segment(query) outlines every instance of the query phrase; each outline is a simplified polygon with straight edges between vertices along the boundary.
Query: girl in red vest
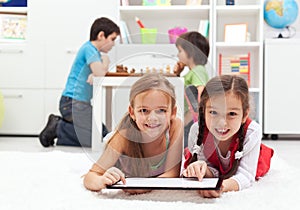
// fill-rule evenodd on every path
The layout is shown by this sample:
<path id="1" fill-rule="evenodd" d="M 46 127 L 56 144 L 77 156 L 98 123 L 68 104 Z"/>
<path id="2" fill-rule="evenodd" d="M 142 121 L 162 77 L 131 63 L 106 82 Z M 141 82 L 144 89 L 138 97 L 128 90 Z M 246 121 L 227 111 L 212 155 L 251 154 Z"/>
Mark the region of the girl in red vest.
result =
<path id="1" fill-rule="evenodd" d="M 249 95 L 247 83 L 244 79 L 238 76 L 230 75 L 223 75 L 211 79 L 206 85 L 201 95 L 199 107 L 199 120 L 191 128 L 189 135 L 189 144 L 185 151 L 185 156 L 186 160 L 184 167 L 183 176 L 188 177 L 196 177 L 201 181 L 203 177 L 220 177 L 224 178 L 221 190 L 217 191 L 209 190 L 204 190 L 199 192 L 202 197 L 219 197 L 222 192 L 242 190 L 250 186 L 259 177 L 265 174 L 269 168 L 269 164 L 267 169 L 263 167 L 264 171 L 261 174 L 259 163 L 262 133 L 261 126 L 257 123 L 249 118 Z M 272 154 L 274 150 L 270 149 Z"/>

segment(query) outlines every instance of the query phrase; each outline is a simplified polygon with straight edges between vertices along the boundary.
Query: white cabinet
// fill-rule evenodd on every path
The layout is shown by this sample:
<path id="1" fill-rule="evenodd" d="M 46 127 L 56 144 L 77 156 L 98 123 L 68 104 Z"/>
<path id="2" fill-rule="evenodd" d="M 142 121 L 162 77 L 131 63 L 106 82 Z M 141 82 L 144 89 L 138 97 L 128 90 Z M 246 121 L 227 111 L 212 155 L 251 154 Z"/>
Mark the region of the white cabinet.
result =
<path id="1" fill-rule="evenodd" d="M 25 39 L 11 38 L 5 38 L 5 33 L 1 31 L 3 33 L 3 37 L 0 41 L 0 88 L 43 88 L 43 77 L 44 73 L 43 68 L 43 53 L 41 53 L 43 48 L 40 44 L 39 40 L 34 40 L 38 35 L 38 30 L 31 25 L 31 21 L 33 17 L 28 11 L 28 7 L 22 7 L 18 8 L 10 7 L 0 7 L 0 18 L 6 19 L 12 23 L 16 21 L 17 17 L 24 16 L 27 20 L 27 26 L 25 30 Z M 16 32 L 12 33 L 18 34 L 18 30 L 12 27 L 11 30 Z M 22 23 L 20 18 L 18 23 Z"/>
<path id="2" fill-rule="evenodd" d="M 299 80 L 300 76 L 299 65 L 300 43 L 300 39 L 265 39 L 265 67 L 264 79 L 265 77 L 264 86 L 264 123 L 263 132 L 266 134 L 300 134 L 300 126 L 299 122 L 300 114 L 300 102 L 299 98 L 300 92 L 300 85 Z"/>
<path id="3" fill-rule="evenodd" d="M 23 135 L 21 134 L 29 135 L 38 134 L 43 127 L 44 123 L 44 105 L 43 100 L 44 94 L 43 90 L 23 89 L 16 90 L 14 89 L 1 89 L 4 99 L 4 106 L 5 110 L 3 123 L 0 129 L 0 134 L 12 134 Z"/>
<path id="4" fill-rule="evenodd" d="M 5 88 L 32 88 L 36 87 L 41 88 L 43 87 L 43 73 L 42 65 L 41 56 L 37 55 L 33 50 L 34 46 L 32 46 L 30 42 L 26 43 L 16 43 L 8 44 L 0 43 L 0 56 L 1 60 L 0 65 L 0 87 Z"/>
<path id="5" fill-rule="evenodd" d="M 0 129 L 0 134 L 19 135 L 29 135 L 38 134 L 42 128 L 44 116 L 43 90 L 44 84 L 44 53 L 41 43 L 39 28 L 36 28 L 36 23 L 38 22 L 39 18 L 34 11 L 32 13 L 28 10 L 33 6 L 28 0 L 28 7 L 0 7 L 0 10 L 2 17 L 10 17 L 13 22 L 14 18 L 13 15 L 21 15 L 26 17 L 27 21 L 26 34 L 24 39 L 6 38 L 2 35 L 0 43 L 0 88 L 4 96 L 4 102 L 5 108 L 3 125 Z"/>
<path id="6" fill-rule="evenodd" d="M 263 77 L 263 4 L 263 0 L 235 0 L 235 5 L 225 5 L 225 0 L 215 0 L 213 7 L 213 23 L 211 28 L 213 36 L 212 40 L 213 40 L 212 50 L 213 54 L 213 66 L 218 72 L 222 74 L 222 69 L 224 69 L 224 58 L 228 58 L 238 56 L 246 56 L 250 72 L 246 79 L 249 78 L 249 86 L 253 101 L 251 105 L 251 118 L 262 124 L 262 99 Z M 225 25 L 246 24 L 246 35 L 242 41 L 225 41 Z M 228 27 L 226 35 L 230 34 L 234 36 L 239 33 L 236 31 L 229 32 Z"/>

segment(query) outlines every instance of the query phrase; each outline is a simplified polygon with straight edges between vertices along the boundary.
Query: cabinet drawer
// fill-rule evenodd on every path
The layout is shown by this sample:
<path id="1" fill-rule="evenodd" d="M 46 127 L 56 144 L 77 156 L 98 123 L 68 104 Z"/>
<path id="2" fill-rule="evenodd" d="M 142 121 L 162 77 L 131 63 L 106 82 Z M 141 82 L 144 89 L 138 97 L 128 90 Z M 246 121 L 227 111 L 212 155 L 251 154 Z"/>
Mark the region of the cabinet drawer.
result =
<path id="1" fill-rule="evenodd" d="M 43 90 L 39 89 L 35 90 L 31 89 L 26 90 L 18 89 L 1 89 L 4 99 L 4 118 L 2 126 L 0 129 L 0 134 L 14 134 L 23 135 L 21 134 L 32 135 L 39 134 L 44 125 L 45 121 L 43 99 Z"/>
<path id="2" fill-rule="evenodd" d="M 43 64 L 42 55 L 38 52 L 40 52 L 39 48 L 33 45 L 21 44 L 0 44 L 0 83 L 2 88 L 43 88 L 43 77 L 44 73 L 42 68 Z"/>

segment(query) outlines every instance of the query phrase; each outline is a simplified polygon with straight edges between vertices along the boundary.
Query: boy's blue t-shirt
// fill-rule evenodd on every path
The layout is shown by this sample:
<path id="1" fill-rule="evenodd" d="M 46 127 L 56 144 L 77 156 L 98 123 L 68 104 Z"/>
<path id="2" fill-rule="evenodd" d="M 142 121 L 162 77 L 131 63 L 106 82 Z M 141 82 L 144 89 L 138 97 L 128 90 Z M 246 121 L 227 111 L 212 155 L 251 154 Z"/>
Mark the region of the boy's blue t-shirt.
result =
<path id="1" fill-rule="evenodd" d="M 77 54 L 70 71 L 65 88 L 62 94 L 63 96 L 70 97 L 76 100 L 90 103 L 92 96 L 93 90 L 91 85 L 87 82 L 88 77 L 92 72 L 89 66 L 92 62 L 101 61 L 101 54 L 94 45 L 93 47 L 92 42 L 88 41 L 82 45 Z"/>

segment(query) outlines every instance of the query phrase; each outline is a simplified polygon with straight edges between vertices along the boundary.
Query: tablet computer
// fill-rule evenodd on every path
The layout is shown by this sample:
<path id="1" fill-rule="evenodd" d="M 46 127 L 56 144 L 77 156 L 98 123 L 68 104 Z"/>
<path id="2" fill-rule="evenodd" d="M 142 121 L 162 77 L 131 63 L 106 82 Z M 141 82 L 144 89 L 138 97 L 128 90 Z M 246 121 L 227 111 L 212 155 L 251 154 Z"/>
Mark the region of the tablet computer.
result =
<path id="1" fill-rule="evenodd" d="M 126 178 L 126 184 L 124 184 L 120 181 L 112 185 L 106 187 L 109 189 L 153 189 L 170 190 L 174 189 L 175 190 L 219 190 L 222 184 L 222 179 L 220 178 L 205 178 L 204 177 L 202 181 L 200 181 L 199 182 L 197 178 Z"/>

